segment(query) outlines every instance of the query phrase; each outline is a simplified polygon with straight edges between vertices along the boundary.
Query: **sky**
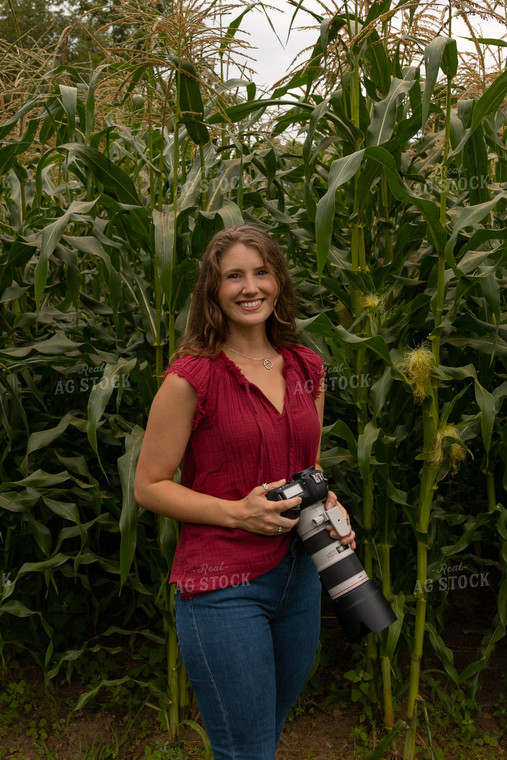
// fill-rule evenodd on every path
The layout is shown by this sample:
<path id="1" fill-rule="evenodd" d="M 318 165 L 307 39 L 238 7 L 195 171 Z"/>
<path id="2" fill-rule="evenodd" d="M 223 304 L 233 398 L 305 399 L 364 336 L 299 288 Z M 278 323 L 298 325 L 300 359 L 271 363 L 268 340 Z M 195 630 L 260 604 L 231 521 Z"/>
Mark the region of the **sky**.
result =
<path id="1" fill-rule="evenodd" d="M 318 36 L 318 24 L 311 15 L 300 10 L 290 29 L 294 10 L 286 0 L 268 0 L 269 5 L 280 10 L 268 12 L 276 30 L 276 34 L 270 26 L 264 13 L 259 9 L 252 10 L 243 19 L 241 28 L 248 32 L 248 40 L 252 47 L 250 54 L 256 61 L 250 65 L 258 72 L 253 78 L 257 85 L 269 88 L 285 75 L 295 56 L 306 47 L 315 44 Z M 476 33 L 486 37 L 503 38 L 507 43 L 507 27 L 501 28 L 498 23 L 490 23 L 474 15 L 473 20 Z M 457 21 L 453 21 L 453 36 L 457 42 L 459 50 L 467 50 L 472 44 L 463 39 L 469 35 L 468 30 Z M 322 5 L 315 0 L 303 0 L 305 7 L 323 15 Z M 332 0 L 328 0 L 327 5 L 333 8 L 336 4 Z M 312 29 L 301 29 L 306 26 L 312 26 Z M 286 39 L 290 30 L 290 37 Z"/>

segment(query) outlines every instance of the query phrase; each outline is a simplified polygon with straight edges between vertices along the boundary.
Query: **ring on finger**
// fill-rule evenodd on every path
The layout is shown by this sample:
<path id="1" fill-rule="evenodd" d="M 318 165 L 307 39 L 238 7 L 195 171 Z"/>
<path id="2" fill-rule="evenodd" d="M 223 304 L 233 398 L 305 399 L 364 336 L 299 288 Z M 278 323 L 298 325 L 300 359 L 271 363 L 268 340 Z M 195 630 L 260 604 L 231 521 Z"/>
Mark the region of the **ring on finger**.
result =
<path id="1" fill-rule="evenodd" d="M 278 526 L 277 531 L 279 533 L 281 533 L 283 529 L 282 526 Z"/>
<path id="2" fill-rule="evenodd" d="M 267 483 L 263 483 L 262 486 L 267 492 L 269 489 L 269 488 Z"/>

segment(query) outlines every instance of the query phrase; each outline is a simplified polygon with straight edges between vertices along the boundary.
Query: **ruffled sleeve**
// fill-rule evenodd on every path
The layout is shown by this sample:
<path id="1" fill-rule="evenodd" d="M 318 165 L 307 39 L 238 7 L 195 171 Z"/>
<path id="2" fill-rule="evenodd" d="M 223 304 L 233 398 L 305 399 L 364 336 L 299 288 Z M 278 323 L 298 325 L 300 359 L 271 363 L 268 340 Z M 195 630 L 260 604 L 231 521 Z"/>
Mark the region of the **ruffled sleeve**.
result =
<path id="1" fill-rule="evenodd" d="M 197 405 L 195 415 L 193 422 L 193 430 L 195 430 L 206 414 L 206 402 L 210 380 L 211 366 L 211 361 L 208 357 L 189 355 L 185 355 L 176 360 L 165 373 L 166 376 L 171 373 L 183 378 L 189 382 L 194 388 L 197 394 Z"/>
<path id="2" fill-rule="evenodd" d="M 314 399 L 318 397 L 324 391 L 325 383 L 325 373 L 326 369 L 321 357 L 312 350 L 302 345 L 298 345 L 291 348 L 296 361 L 303 373 L 306 381 L 310 384 L 311 391 Z"/>

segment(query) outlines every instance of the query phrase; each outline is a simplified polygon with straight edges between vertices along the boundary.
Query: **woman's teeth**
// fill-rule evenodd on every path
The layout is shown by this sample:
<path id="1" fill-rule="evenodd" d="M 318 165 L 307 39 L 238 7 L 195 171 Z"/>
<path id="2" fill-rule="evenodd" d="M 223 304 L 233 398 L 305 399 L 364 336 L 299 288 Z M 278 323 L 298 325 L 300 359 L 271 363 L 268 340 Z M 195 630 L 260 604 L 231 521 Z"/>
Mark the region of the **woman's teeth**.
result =
<path id="1" fill-rule="evenodd" d="M 245 308 L 253 308 L 259 306 L 262 302 L 261 300 L 257 300 L 255 301 L 245 302 L 241 302 L 239 303 L 240 307 Z"/>

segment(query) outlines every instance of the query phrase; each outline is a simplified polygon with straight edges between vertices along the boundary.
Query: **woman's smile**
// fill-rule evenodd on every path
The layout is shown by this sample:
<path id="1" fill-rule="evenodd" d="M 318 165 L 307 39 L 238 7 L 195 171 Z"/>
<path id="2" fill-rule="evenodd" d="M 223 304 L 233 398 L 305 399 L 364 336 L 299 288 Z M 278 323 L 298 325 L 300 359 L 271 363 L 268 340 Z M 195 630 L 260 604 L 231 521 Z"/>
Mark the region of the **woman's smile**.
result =
<path id="1" fill-rule="evenodd" d="M 248 301 L 243 301 L 237 302 L 240 307 L 245 310 L 251 311 L 256 309 L 260 307 L 263 303 L 263 299 L 256 299 L 258 300 Z"/>

